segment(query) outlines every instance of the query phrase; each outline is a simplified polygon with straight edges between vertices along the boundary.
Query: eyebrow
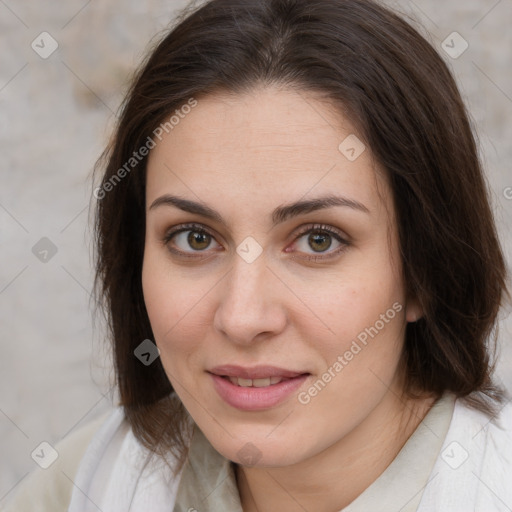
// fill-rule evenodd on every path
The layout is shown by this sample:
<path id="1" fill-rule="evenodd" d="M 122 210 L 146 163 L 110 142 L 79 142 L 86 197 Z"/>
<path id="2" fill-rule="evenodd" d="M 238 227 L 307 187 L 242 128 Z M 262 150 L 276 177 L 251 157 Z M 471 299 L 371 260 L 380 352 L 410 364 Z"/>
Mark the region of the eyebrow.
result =
<path id="1" fill-rule="evenodd" d="M 358 201 L 341 196 L 330 195 L 313 199 L 300 201 L 280 206 L 274 209 L 272 216 L 272 221 L 274 226 L 292 218 L 315 211 L 339 206 L 346 207 L 369 214 L 370 212 L 366 206 Z M 172 195 L 166 194 L 153 201 L 148 210 L 154 209 L 160 206 L 174 206 L 189 213 L 196 214 L 225 225 L 227 224 L 219 213 L 204 203 L 197 202 Z"/>

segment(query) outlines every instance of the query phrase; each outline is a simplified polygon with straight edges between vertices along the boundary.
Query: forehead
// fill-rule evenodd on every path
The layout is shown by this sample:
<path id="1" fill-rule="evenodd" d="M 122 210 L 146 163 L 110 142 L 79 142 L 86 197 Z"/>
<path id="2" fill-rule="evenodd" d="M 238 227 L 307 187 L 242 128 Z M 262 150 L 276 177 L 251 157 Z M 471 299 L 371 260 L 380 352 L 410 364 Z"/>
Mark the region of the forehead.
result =
<path id="1" fill-rule="evenodd" d="M 353 125 L 332 104 L 321 100 L 312 93 L 272 87 L 267 87 L 236 95 L 216 94 L 199 98 L 196 106 L 166 133 L 151 151 L 148 162 L 147 191 L 148 204 L 160 194 L 173 191 L 186 196 L 195 195 L 201 199 L 216 198 L 221 202 L 239 199 L 249 204 L 256 201 L 261 205 L 267 204 L 269 208 L 292 199 L 338 192 L 366 204 L 370 210 L 380 210 L 379 182 L 382 178 L 373 160 L 370 149 L 366 148 L 355 160 L 347 158 L 346 146 L 354 146 L 358 153 L 361 149 Z"/>

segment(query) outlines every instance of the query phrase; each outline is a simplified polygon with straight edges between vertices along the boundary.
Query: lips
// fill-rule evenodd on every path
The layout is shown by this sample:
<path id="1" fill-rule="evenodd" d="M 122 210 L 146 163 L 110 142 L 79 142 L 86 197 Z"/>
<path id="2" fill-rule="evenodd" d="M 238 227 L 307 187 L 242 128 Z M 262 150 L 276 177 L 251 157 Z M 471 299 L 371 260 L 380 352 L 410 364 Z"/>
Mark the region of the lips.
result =
<path id="1" fill-rule="evenodd" d="M 301 387 L 309 376 L 310 372 L 299 372 L 272 366 L 243 367 L 231 365 L 217 366 L 208 372 L 212 378 L 213 385 L 219 396 L 229 405 L 240 410 L 249 411 L 259 411 L 275 407 L 282 403 Z"/>

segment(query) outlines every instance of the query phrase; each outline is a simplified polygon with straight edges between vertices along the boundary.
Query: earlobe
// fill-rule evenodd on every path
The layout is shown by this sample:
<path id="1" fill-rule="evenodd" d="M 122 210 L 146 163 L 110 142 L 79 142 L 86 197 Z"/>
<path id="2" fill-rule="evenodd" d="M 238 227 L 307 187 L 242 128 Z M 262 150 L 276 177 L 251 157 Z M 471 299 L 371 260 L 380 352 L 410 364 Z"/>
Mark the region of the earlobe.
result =
<path id="1" fill-rule="evenodd" d="M 422 309 L 419 305 L 416 300 L 410 300 L 412 301 L 408 301 L 406 308 L 406 321 L 409 322 L 415 322 L 420 319 L 423 315 Z"/>

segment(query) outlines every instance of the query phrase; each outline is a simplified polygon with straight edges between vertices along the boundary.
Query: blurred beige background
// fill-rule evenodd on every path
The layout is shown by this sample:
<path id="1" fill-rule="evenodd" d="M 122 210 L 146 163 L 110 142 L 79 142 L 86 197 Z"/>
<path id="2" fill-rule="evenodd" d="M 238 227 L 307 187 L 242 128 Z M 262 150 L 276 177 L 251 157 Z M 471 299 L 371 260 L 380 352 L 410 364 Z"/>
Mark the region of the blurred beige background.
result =
<path id="1" fill-rule="evenodd" d="M 0 0 L 0 149 L 1 153 L 0 226 L 1 259 L 0 272 L 0 502 L 34 466 L 30 454 L 41 441 L 54 442 L 111 408 L 116 397 L 110 386 L 113 380 L 108 347 L 100 318 L 93 329 L 90 295 L 93 273 L 89 201 L 92 189 L 91 168 L 105 145 L 130 72 L 142 57 L 151 38 L 169 24 L 185 0 L 111 0 L 102 3 L 83 0 L 38 3 L 27 0 Z M 512 250 L 512 109 L 512 0 L 419 0 L 388 3 L 414 18 L 454 71 L 478 131 L 504 248 L 510 265 Z M 512 317 L 503 310 L 500 337 L 503 346 L 497 376 L 512 390 Z M 470 46 L 457 58 L 450 57 L 442 48 L 441 43 L 456 30 Z M 39 56 L 51 50 L 56 43 L 58 47 L 47 59 Z M 462 40 L 456 39 L 452 46 L 461 50 Z"/>

